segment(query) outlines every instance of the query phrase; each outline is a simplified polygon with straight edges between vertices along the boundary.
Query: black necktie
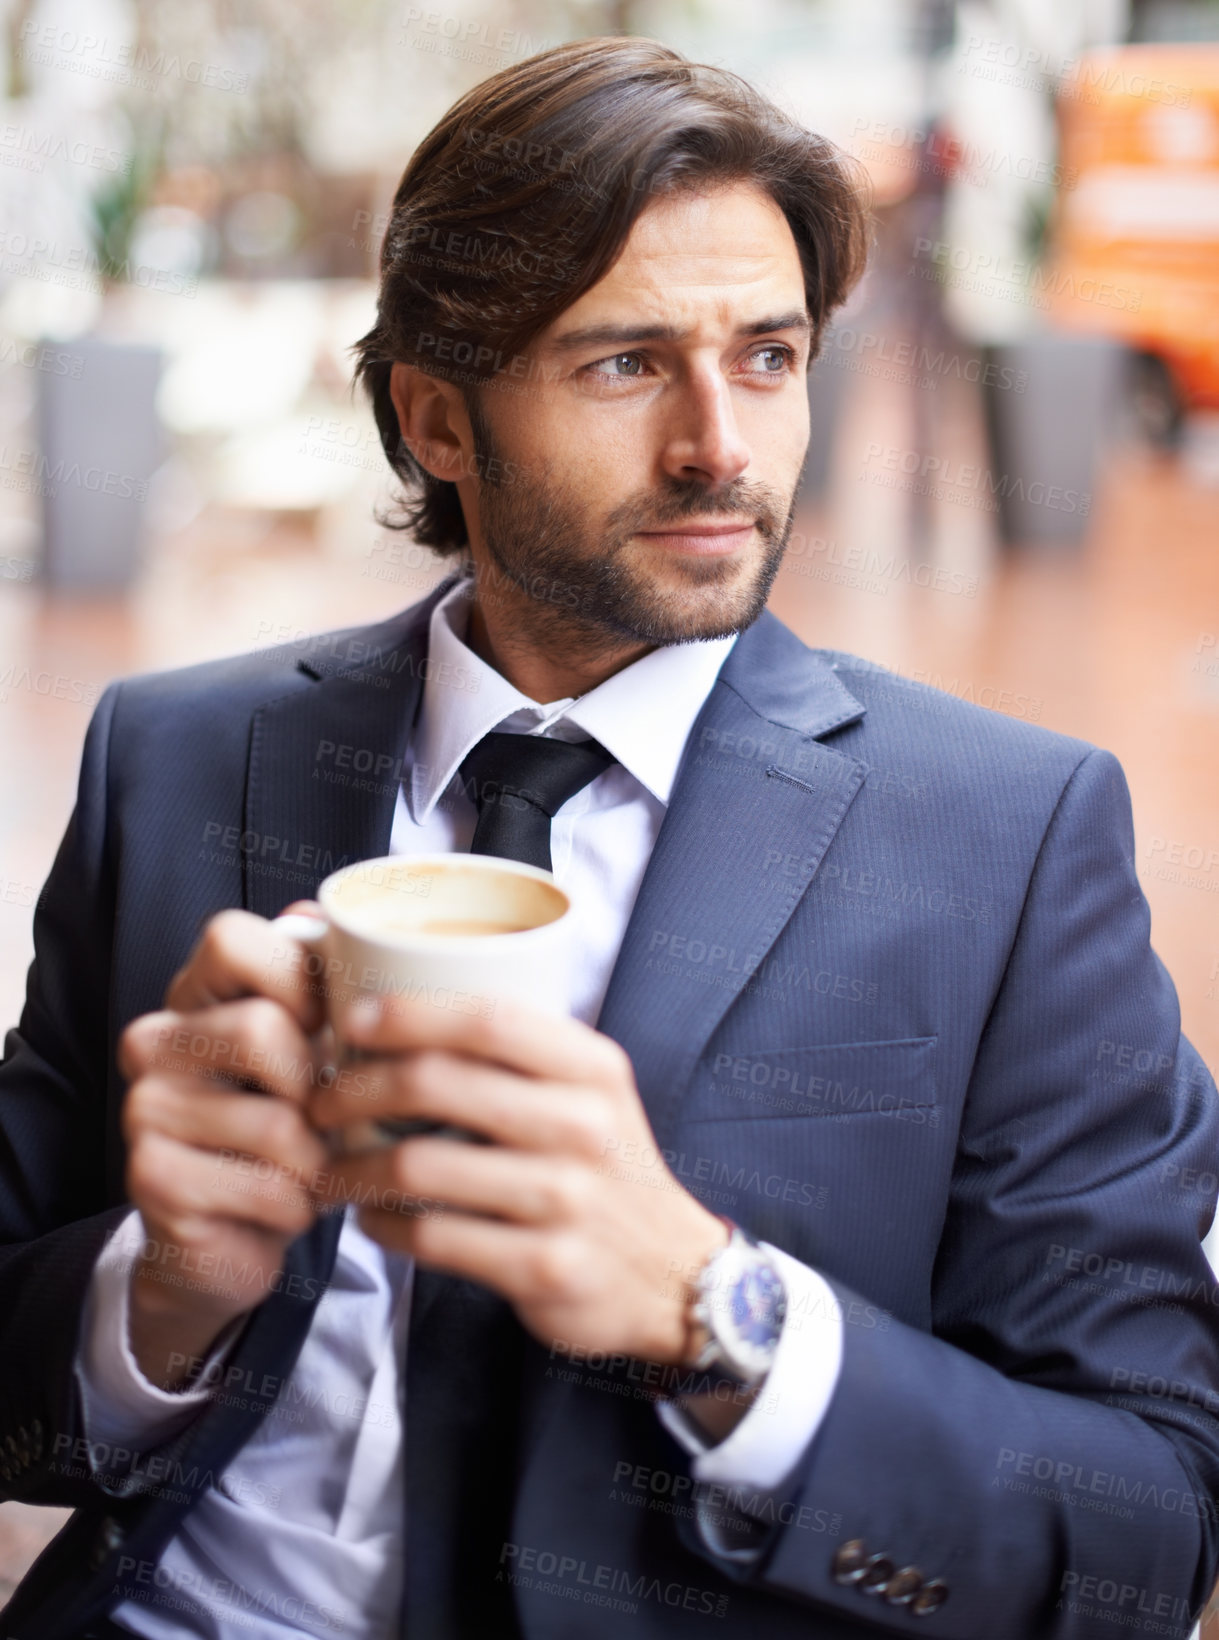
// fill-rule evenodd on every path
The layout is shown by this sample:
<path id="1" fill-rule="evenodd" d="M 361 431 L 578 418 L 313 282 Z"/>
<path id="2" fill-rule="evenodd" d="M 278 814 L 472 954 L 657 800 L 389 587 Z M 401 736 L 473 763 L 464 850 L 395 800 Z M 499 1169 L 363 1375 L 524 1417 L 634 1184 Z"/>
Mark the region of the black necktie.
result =
<path id="1" fill-rule="evenodd" d="M 479 814 L 470 852 L 515 860 L 551 870 L 550 834 L 552 818 L 565 803 L 614 762 L 613 756 L 594 740 L 574 743 L 533 735 L 489 732 L 459 765 L 463 783 Z"/>
<path id="2" fill-rule="evenodd" d="M 408 1389 L 406 1597 L 412 1640 L 512 1640 L 520 1635 L 511 1587 L 503 1576 L 504 1544 L 510 1539 L 523 1415 L 528 1397 L 545 1370 L 546 1352 L 527 1338 L 510 1305 L 488 1288 L 423 1267 L 415 1270 L 407 1367 Z M 538 736 L 491 732 L 466 756 L 459 772 L 479 815 L 471 850 L 551 869 L 550 822 L 563 804 L 615 761 L 596 741 L 571 743 Z"/>

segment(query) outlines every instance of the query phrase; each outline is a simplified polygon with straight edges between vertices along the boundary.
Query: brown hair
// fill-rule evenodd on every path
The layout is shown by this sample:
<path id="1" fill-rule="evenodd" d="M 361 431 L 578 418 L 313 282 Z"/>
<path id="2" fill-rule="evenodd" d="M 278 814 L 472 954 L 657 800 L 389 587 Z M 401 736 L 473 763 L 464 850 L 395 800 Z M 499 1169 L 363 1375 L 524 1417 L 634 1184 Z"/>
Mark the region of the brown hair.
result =
<path id="1" fill-rule="evenodd" d="M 420 542 L 449 554 L 469 543 L 455 485 L 426 473 L 403 444 L 389 389 L 391 364 L 399 360 L 459 384 L 472 405 L 474 388 L 498 374 L 520 376 L 529 344 L 614 265 L 638 216 L 654 196 L 707 182 L 752 180 L 769 193 L 787 217 L 801 258 L 815 354 L 824 323 L 863 273 L 869 226 L 864 188 L 851 161 L 824 138 L 802 128 L 736 74 L 692 62 L 658 42 L 637 38 L 594 38 L 563 45 L 517 63 L 475 86 L 452 107 L 414 153 L 398 186 L 381 250 L 377 324 L 356 344 L 356 379 L 368 389 L 386 457 L 411 494 L 396 527 L 411 528 Z"/>

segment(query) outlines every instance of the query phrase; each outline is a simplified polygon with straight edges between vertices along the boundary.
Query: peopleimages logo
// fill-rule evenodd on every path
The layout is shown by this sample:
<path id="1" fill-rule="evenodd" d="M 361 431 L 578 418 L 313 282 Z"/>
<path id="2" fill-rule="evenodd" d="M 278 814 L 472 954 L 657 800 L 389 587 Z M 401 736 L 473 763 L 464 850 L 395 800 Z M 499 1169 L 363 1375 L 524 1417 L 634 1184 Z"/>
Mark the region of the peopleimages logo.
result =
<path id="1" fill-rule="evenodd" d="M 860 478 L 890 488 L 906 488 L 986 510 L 995 510 L 993 498 L 1015 500 L 1082 517 L 1090 515 L 1092 494 L 1018 475 L 996 474 L 986 467 L 920 451 L 869 441 Z M 882 471 L 868 470 L 875 466 Z"/>
<path id="2" fill-rule="evenodd" d="M 41 173 L 49 159 L 114 173 L 131 170 L 132 156 L 82 139 L 72 140 L 58 133 L 31 127 L 20 123 L 8 122 L 0 126 L 0 160 L 7 164 L 18 158 L 24 167 Z"/>
<path id="3" fill-rule="evenodd" d="M 44 345 L 18 342 L 0 337 L 0 363 L 11 363 L 50 374 L 78 378 L 84 373 L 84 359 L 82 355 L 70 353 Z"/>
<path id="4" fill-rule="evenodd" d="M 1054 299 L 1066 298 L 1137 313 L 1141 307 L 1142 290 L 1087 276 L 1079 278 L 1071 269 L 979 251 L 969 246 L 919 237 L 914 244 L 914 259 L 907 272 L 954 287 L 1046 309 Z"/>
<path id="5" fill-rule="evenodd" d="M 625 1569 L 506 1540 L 499 1551 L 500 1572 L 496 1575 L 509 1583 L 589 1604 L 606 1605 L 634 1614 L 640 1601 L 651 1600 L 660 1605 L 723 1618 L 728 1609 L 729 1596 L 640 1573 L 633 1575 Z"/>
<path id="6" fill-rule="evenodd" d="M 102 263 L 90 246 L 62 244 L 54 239 L 32 238 L 21 230 L 0 231 L 0 266 L 7 273 L 68 287 L 101 290 L 106 280 L 119 281 L 163 294 L 194 297 L 198 288 L 197 278 L 174 269 L 126 260 L 107 264 L 103 275 Z"/>
<path id="7" fill-rule="evenodd" d="M 32 672 L 29 667 L 10 662 L 0 667 L 0 704 L 7 702 L 12 691 L 21 691 L 92 707 L 98 698 L 98 687 L 96 683 L 62 674 L 52 674 L 46 671 Z"/>
<path id="8" fill-rule="evenodd" d="M 1023 393 L 1027 388 L 1028 376 L 1026 371 L 987 360 L 976 354 L 949 351 L 945 346 L 936 348 L 905 338 L 893 338 L 878 332 L 845 326 L 832 328 L 827 336 L 822 358 L 840 354 L 853 356 L 851 363 L 870 374 L 886 374 L 892 379 L 912 380 L 912 375 L 898 376 L 896 371 L 905 370 L 923 376 L 927 384 L 934 386 L 939 378 L 952 378 L 986 386 Z M 884 371 L 868 368 L 874 361 L 877 366 L 893 367 Z"/>
<path id="9" fill-rule="evenodd" d="M 951 177 L 960 174 L 975 184 L 986 186 L 991 175 L 1009 176 L 1058 188 L 1072 188 L 1078 179 L 1078 172 L 1053 163 L 1042 156 L 1022 155 L 1005 145 L 983 146 L 933 128 L 909 127 L 881 120 L 871 120 L 867 115 L 856 117 L 852 133 L 860 159 L 884 157 L 888 163 Z"/>
<path id="10" fill-rule="evenodd" d="M 856 543 L 843 546 L 834 538 L 807 537 L 795 531 L 789 541 L 784 567 L 787 572 L 837 584 L 849 584 L 886 595 L 890 584 L 914 585 L 925 589 L 969 597 L 976 596 L 979 584 L 978 577 L 950 567 L 914 561 L 892 551 L 882 551 Z"/>
<path id="11" fill-rule="evenodd" d="M 61 458 L 52 463 L 46 456 L 31 448 L 15 447 L 0 443 L 0 475 L 30 479 L 41 488 L 41 493 L 54 496 L 57 487 L 71 486 L 123 500 L 145 500 L 148 490 L 148 481 L 115 471 L 94 466 L 81 467 L 80 463 Z"/>
<path id="12" fill-rule="evenodd" d="M 243 93 L 248 88 L 249 76 L 226 67 L 126 40 L 26 18 L 19 26 L 17 54 L 34 63 L 76 73 L 92 78 L 153 89 L 166 78 L 215 89 Z"/>

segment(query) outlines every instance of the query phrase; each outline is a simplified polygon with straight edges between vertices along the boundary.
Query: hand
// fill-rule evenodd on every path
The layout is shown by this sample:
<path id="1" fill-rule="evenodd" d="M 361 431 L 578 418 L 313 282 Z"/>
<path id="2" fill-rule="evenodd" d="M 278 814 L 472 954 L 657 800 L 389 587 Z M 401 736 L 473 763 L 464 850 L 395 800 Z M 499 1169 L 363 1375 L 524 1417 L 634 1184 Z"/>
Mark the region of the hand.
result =
<path id="1" fill-rule="evenodd" d="M 130 1284 L 130 1343 L 139 1366 L 150 1382 L 176 1388 L 227 1324 L 256 1306 L 274 1287 L 287 1245 L 311 1225 L 319 1209 L 310 1185 L 327 1152 L 303 1111 L 324 1062 L 325 1035 L 312 1039 L 323 1022 L 323 1002 L 293 957 L 300 952 L 266 920 L 241 910 L 227 910 L 212 918 L 186 963 L 169 984 L 164 1010 L 139 1017 L 125 1028 L 118 1045 L 118 1064 L 129 1084 L 121 1118 L 128 1151 L 126 1181 L 130 1199 L 140 1211 L 149 1238 Z"/>
<path id="2" fill-rule="evenodd" d="M 422 1002 L 387 996 L 353 1009 L 338 1024 L 340 1037 L 365 1052 L 359 1083 L 316 1089 L 307 1100 L 310 1117 L 322 1129 L 391 1116 L 434 1118 L 473 1131 L 489 1145 L 427 1135 L 331 1162 L 334 1197 L 362 1201 L 359 1223 L 379 1243 L 428 1265 L 485 1284 L 509 1299 L 525 1327 L 551 1348 L 615 1351 L 667 1365 L 686 1361 L 689 1351 L 690 1283 L 672 1284 L 673 1270 L 695 1270 L 728 1238 L 724 1225 L 677 1182 L 658 1151 L 637 1091 L 629 1058 L 613 1041 L 583 1024 L 500 1002 L 492 1019 L 474 1018 Z M 411 1202 L 442 1201 L 444 1211 L 421 1210 Z"/>

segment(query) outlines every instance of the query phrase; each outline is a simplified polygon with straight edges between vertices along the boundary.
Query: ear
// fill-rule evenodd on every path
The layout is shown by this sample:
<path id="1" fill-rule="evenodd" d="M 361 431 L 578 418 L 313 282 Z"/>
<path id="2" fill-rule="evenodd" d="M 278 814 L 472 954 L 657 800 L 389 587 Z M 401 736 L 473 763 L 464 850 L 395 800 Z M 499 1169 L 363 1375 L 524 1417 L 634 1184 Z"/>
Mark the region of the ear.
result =
<path id="1" fill-rule="evenodd" d="M 431 376 L 408 364 L 396 362 L 391 366 L 390 395 L 397 415 L 401 439 L 420 465 L 434 477 L 455 483 L 472 472 L 473 434 L 461 392 L 455 385 Z"/>

